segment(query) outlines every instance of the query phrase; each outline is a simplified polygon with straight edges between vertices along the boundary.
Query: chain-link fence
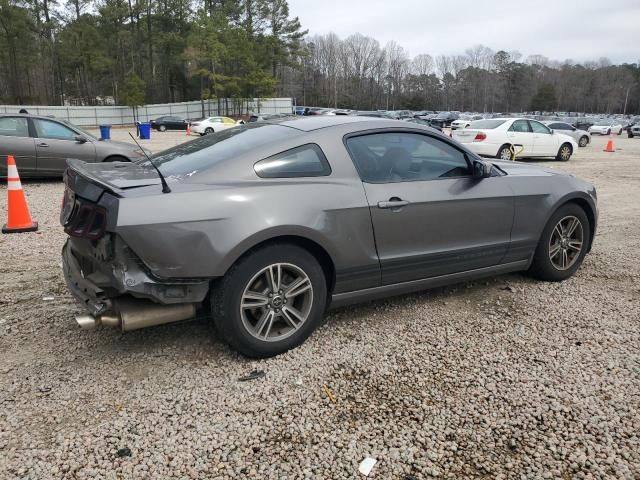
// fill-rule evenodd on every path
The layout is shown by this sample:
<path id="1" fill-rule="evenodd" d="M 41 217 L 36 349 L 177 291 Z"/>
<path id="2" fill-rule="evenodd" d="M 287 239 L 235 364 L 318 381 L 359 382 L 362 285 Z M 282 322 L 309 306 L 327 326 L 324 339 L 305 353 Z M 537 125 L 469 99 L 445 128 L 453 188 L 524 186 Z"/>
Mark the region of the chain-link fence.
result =
<path id="1" fill-rule="evenodd" d="M 31 114 L 56 117 L 66 119 L 78 126 L 94 126 L 106 124 L 113 125 L 131 125 L 136 120 L 145 122 L 161 116 L 173 115 L 189 119 L 220 115 L 241 116 L 254 112 L 259 113 L 292 113 L 293 105 L 293 98 L 278 98 L 226 99 L 222 98 L 202 101 L 146 105 L 137 108 L 136 116 L 130 107 L 117 106 L 32 106 L 0 105 L 0 113 L 15 113 L 24 108 Z"/>

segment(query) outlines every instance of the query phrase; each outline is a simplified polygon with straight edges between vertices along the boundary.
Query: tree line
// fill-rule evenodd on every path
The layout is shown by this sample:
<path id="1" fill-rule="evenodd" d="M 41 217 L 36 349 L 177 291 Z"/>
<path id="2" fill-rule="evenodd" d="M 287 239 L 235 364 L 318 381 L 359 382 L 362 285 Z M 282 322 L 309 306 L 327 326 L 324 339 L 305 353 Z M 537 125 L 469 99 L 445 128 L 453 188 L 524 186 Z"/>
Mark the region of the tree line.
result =
<path id="1" fill-rule="evenodd" d="M 524 56 L 516 51 L 495 51 L 478 44 L 457 55 L 430 56 L 427 52 L 411 58 L 403 47 L 392 41 L 383 46 L 375 39 L 357 33 L 342 39 L 333 34 L 309 36 L 298 18 L 290 15 L 287 0 L 0 0 L 0 102 L 12 104 L 66 104 L 97 105 L 112 99 L 118 104 L 132 105 L 193 100 L 279 96 L 294 97 L 297 104 L 340 108 L 480 111 L 484 112 L 559 111 L 610 113 L 640 113 L 640 64 L 613 65 L 607 58 L 581 63 L 551 60 L 541 55 Z"/>

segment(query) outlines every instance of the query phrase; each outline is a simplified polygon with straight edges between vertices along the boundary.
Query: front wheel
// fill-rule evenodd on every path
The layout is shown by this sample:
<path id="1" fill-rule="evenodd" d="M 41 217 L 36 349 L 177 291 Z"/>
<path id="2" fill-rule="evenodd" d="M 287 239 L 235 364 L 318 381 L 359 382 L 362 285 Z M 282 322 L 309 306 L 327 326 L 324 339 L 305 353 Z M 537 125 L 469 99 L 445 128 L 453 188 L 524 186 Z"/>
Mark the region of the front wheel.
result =
<path id="1" fill-rule="evenodd" d="M 497 155 L 497 158 L 503 160 L 512 160 L 512 153 L 509 145 L 503 145 L 500 149 Z"/>
<path id="2" fill-rule="evenodd" d="M 590 243 L 590 228 L 589 221 L 583 209 L 576 204 L 571 203 L 563 206 L 554 214 L 548 222 L 543 232 L 536 250 L 531 267 L 529 271 L 534 277 L 547 281 L 562 281 L 572 276 L 581 265 Z"/>
<path id="3" fill-rule="evenodd" d="M 165 132 L 167 129 L 168 128 L 164 125 L 160 125 L 159 128 L 158 128 L 160 132 Z"/>
<path id="4" fill-rule="evenodd" d="M 304 342 L 321 320 L 326 306 L 327 290 L 323 269 L 313 255 L 297 245 L 283 243 L 258 249 L 238 261 L 212 289 L 210 299 L 213 321 L 224 339 L 234 348 L 248 357 L 261 358 L 277 355 L 295 347 Z"/>
<path id="5" fill-rule="evenodd" d="M 606 135 L 611 135 L 611 129 L 608 129 Z"/>
<path id="6" fill-rule="evenodd" d="M 579 146 L 581 147 L 585 147 L 588 145 L 589 141 L 588 137 L 586 136 L 582 136 L 579 140 Z"/>
<path id="7" fill-rule="evenodd" d="M 560 148 L 556 157 L 557 160 L 562 161 L 567 161 L 571 158 L 572 152 L 572 148 L 570 144 L 563 144 Z"/>
<path id="8" fill-rule="evenodd" d="M 209 127 L 205 129 L 204 134 L 207 135 L 213 133 L 214 133 L 214 132 L 213 128 Z"/>

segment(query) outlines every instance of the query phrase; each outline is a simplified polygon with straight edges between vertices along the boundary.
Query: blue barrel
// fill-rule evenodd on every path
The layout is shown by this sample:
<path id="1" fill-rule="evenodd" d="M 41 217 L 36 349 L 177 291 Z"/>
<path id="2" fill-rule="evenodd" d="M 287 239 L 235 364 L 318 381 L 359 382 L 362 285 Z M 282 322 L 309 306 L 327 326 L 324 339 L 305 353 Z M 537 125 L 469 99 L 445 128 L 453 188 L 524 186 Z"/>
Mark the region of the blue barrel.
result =
<path id="1" fill-rule="evenodd" d="M 110 135 L 111 125 L 99 125 L 100 133 L 100 139 L 103 140 L 108 140 L 111 138 Z"/>
<path id="2" fill-rule="evenodd" d="M 142 140 L 146 140 L 150 139 L 151 128 L 151 124 L 149 123 L 140 123 L 139 128 L 139 138 Z"/>

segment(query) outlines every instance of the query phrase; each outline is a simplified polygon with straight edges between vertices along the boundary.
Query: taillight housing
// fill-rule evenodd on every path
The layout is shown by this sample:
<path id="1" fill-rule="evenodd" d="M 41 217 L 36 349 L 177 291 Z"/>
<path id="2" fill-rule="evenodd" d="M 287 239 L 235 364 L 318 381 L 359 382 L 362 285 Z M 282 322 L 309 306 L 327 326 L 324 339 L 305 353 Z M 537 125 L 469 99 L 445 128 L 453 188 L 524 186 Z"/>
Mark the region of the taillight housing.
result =
<path id="1" fill-rule="evenodd" d="M 475 137 L 474 140 L 474 142 L 479 142 L 484 141 L 487 137 L 486 133 L 482 132 L 478 132 Z"/>
<path id="2" fill-rule="evenodd" d="M 104 234 L 107 222 L 107 213 L 106 209 L 95 204 L 76 201 L 71 214 L 64 225 L 64 229 L 67 234 L 71 236 L 86 238 L 93 240 L 101 238 Z"/>

